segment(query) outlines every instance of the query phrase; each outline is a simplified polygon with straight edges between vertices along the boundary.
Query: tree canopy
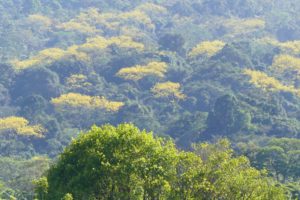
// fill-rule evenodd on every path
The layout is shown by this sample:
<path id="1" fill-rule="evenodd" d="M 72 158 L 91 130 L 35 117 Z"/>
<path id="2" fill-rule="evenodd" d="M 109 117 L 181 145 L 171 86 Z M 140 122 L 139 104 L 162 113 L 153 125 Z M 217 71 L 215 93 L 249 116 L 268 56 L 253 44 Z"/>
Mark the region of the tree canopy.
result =
<path id="1" fill-rule="evenodd" d="M 44 187 L 45 199 L 60 199 L 64 198 L 87 199 L 211 199 L 285 199 L 284 189 L 267 178 L 265 171 L 259 171 L 250 166 L 249 160 L 245 156 L 233 157 L 233 152 L 227 140 L 221 140 L 214 145 L 206 143 L 195 145 L 195 152 L 178 151 L 172 141 L 156 137 L 151 133 L 141 131 L 132 124 L 122 124 L 116 127 L 109 125 L 105 125 L 101 127 L 94 126 L 87 133 L 83 133 L 66 148 L 57 161 L 47 172 L 47 184 L 41 184 L 44 179 L 40 179 L 37 189 L 40 193 Z"/>

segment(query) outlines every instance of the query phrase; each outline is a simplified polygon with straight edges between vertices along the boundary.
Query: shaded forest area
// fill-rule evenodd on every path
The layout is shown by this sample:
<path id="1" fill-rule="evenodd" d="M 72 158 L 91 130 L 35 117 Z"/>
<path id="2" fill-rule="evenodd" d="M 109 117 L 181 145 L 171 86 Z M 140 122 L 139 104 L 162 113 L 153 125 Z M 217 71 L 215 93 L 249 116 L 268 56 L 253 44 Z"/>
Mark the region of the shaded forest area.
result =
<path id="1" fill-rule="evenodd" d="M 194 143 L 217 143 L 222 138 L 228 138 L 234 151 L 233 156 L 246 156 L 251 166 L 259 170 L 267 170 L 267 176 L 283 186 L 290 197 L 299 198 L 300 190 L 300 0 L 176 0 L 172 1 L 162 0 L 74 0 L 70 1 L 56 0 L 6 0 L 0 2 L 0 186 L 1 198 L 6 199 L 12 196 L 18 199 L 33 199 L 34 191 L 32 181 L 41 177 L 57 159 L 58 155 L 82 132 L 86 132 L 93 125 L 132 123 L 141 129 L 152 131 L 160 137 L 173 140 L 178 149 L 191 150 Z"/>

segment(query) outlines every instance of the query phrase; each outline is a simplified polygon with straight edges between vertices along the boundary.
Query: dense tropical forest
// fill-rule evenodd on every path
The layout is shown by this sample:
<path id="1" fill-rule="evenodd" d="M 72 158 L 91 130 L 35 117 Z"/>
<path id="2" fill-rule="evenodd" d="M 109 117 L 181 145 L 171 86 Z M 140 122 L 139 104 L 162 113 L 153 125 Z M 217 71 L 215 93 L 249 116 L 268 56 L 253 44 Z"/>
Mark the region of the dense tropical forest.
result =
<path id="1" fill-rule="evenodd" d="M 90 0 L 2 0 L 0 4 L 0 199 L 77 200 L 143 200 L 234 200 L 300 199 L 300 0 Z"/>

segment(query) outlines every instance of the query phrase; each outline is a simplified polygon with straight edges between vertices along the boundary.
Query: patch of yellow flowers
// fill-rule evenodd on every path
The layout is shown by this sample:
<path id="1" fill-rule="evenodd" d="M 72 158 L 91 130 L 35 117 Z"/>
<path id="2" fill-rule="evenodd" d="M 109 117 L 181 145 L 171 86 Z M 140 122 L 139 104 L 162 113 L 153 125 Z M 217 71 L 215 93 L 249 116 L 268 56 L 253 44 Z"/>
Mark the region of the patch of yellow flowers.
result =
<path id="1" fill-rule="evenodd" d="M 158 83 L 150 90 L 154 93 L 155 97 L 169 97 L 178 99 L 182 99 L 181 100 L 186 98 L 186 95 L 184 94 L 180 91 L 180 87 L 181 87 L 179 83 L 176 83 L 168 81 L 169 82 L 159 83 Z"/>
<path id="2" fill-rule="evenodd" d="M 254 70 L 246 69 L 245 71 L 244 69 L 244 74 L 248 75 L 250 78 L 250 83 L 256 86 L 257 87 L 262 89 L 266 91 L 272 92 L 281 91 L 290 92 L 296 94 L 300 96 L 300 90 L 295 88 L 294 86 L 289 85 L 285 85 L 283 84 L 278 80 L 273 77 L 268 76 L 268 75 L 263 72 Z"/>
<path id="3" fill-rule="evenodd" d="M 12 131 L 16 133 L 17 135 L 32 136 L 39 137 L 43 137 L 43 132 L 44 134 L 45 130 L 41 125 L 29 125 L 29 121 L 26 119 L 21 117 L 11 116 L 12 117 L 0 118 L 0 132 L 8 131 Z"/>
<path id="4" fill-rule="evenodd" d="M 58 110 L 62 110 L 66 108 L 72 108 L 81 107 L 91 109 L 103 109 L 107 111 L 114 112 L 118 111 L 120 108 L 124 106 L 124 102 L 110 101 L 105 98 L 106 97 L 94 96 L 90 96 L 77 93 L 67 93 L 69 94 L 64 94 L 57 98 L 52 99 L 51 101 Z"/>
<path id="5" fill-rule="evenodd" d="M 151 62 L 144 66 L 138 65 L 132 67 L 122 68 L 116 75 L 124 79 L 129 80 L 137 81 L 147 76 L 156 76 L 162 78 L 167 71 L 167 64 L 164 62 Z"/>
<path id="6" fill-rule="evenodd" d="M 200 43 L 195 47 L 193 48 L 189 54 L 190 57 L 196 57 L 202 55 L 206 57 L 211 57 L 218 53 L 221 49 L 222 50 L 225 45 L 224 41 L 216 40 L 214 41 L 205 41 Z"/>

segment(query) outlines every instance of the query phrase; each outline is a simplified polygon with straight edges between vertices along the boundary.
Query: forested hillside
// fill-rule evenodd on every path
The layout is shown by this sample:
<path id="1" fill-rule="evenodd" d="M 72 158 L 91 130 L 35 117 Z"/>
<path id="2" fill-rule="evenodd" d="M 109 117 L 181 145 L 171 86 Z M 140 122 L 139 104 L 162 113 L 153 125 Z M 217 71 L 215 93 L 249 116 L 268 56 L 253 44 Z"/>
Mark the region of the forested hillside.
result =
<path id="1" fill-rule="evenodd" d="M 195 182 L 187 182 L 182 185 L 197 184 L 195 191 L 185 191 L 187 196 L 181 198 L 178 189 L 182 183 L 175 172 L 163 180 L 165 193 L 148 192 L 144 199 L 268 199 L 260 190 L 256 191 L 260 196 L 233 196 L 231 192 L 220 194 L 216 191 L 220 183 L 209 182 L 209 189 L 204 190 L 205 179 L 216 179 L 207 168 L 212 167 L 217 170 L 225 172 L 230 169 L 219 167 L 205 159 L 213 154 L 215 162 L 237 162 L 232 173 L 236 172 L 240 165 L 246 166 L 244 178 L 250 182 L 241 185 L 253 184 L 256 175 L 264 188 L 275 188 L 272 194 L 281 199 L 287 198 L 300 199 L 300 4 L 298 0 L 103 0 L 2 0 L 0 4 L 0 199 L 62 199 L 61 193 L 56 195 L 52 186 L 60 182 L 54 178 L 55 169 L 68 159 L 70 149 L 79 148 L 73 140 L 79 136 L 79 142 L 91 126 L 109 124 L 116 126 L 123 123 L 131 123 L 142 130 L 149 131 L 177 146 L 170 149 L 163 142 L 158 145 L 172 152 L 171 157 L 177 158 L 169 165 L 173 167 L 195 165 L 192 172 L 207 174 Z M 76 181 L 65 188 L 58 188 L 67 199 L 99 199 L 93 188 L 87 194 Z M 121 195 L 111 196 L 105 199 L 143 199 L 139 194 L 133 197 L 120 189 L 125 181 L 120 179 L 118 191 Z M 50 196 L 43 196 L 45 187 L 37 187 L 35 196 L 33 180 L 37 185 L 45 183 L 40 177 L 48 177 Z M 130 171 L 136 179 L 134 190 L 141 187 L 141 175 Z M 230 185 L 226 178 L 236 175 L 223 173 L 229 177 L 219 178 L 222 183 Z M 224 148 L 229 151 L 222 159 L 216 159 Z M 224 190 L 235 190 L 243 193 L 244 189 L 233 186 Z M 215 151 L 203 153 L 203 148 L 207 145 Z M 79 191 L 72 193 L 70 188 L 72 184 Z M 187 158 L 181 156 L 189 151 L 193 153 Z M 127 131 L 138 130 L 133 125 L 122 125 L 132 127 Z M 215 149 L 223 140 L 225 147 Z M 145 156 L 153 155 L 141 147 L 141 152 L 146 151 Z M 196 191 L 204 192 L 208 196 L 201 196 Z M 96 143 L 91 152 L 100 147 Z"/>

